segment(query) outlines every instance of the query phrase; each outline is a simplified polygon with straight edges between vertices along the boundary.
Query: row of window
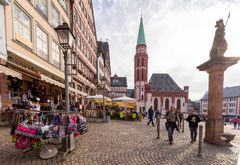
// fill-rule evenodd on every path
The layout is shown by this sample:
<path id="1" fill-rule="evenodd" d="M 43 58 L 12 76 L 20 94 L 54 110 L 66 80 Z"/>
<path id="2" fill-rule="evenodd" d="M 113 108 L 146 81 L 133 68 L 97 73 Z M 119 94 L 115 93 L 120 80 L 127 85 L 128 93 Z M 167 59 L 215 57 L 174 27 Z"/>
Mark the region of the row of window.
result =
<path id="1" fill-rule="evenodd" d="M 111 87 L 111 91 L 120 92 L 126 92 L 127 91 L 127 87 Z"/>
<path id="2" fill-rule="evenodd" d="M 96 69 L 96 60 L 92 52 L 91 50 L 90 52 L 90 48 L 89 50 L 87 44 L 82 40 L 84 39 L 78 36 L 80 35 L 75 35 L 76 37 L 75 41 L 76 45 L 78 48 L 78 49 L 82 51 L 82 52 L 85 56 Z"/>
<path id="3" fill-rule="evenodd" d="M 236 97 L 230 97 L 228 98 L 223 98 L 223 101 L 227 101 L 228 99 L 231 103 L 231 101 L 236 101 Z M 206 102 L 208 101 L 203 101 Z"/>
<path id="4" fill-rule="evenodd" d="M 236 106 L 235 103 L 229 103 L 229 107 L 235 107 Z"/>
<path id="5" fill-rule="evenodd" d="M 80 57 L 76 57 L 78 56 L 76 55 L 72 57 L 73 59 L 72 58 L 73 63 L 77 64 L 78 73 L 82 74 L 84 76 L 88 79 L 92 81 L 94 80 L 94 73 L 81 61 Z"/>
<path id="6" fill-rule="evenodd" d="M 90 51 L 90 49 L 84 39 L 84 37 L 94 52 L 96 52 L 97 47 L 96 49 L 95 39 L 92 37 L 91 36 L 89 32 L 85 26 L 81 17 L 77 12 L 76 10 L 74 13 L 74 18 L 73 23 L 74 21 L 73 32 L 74 36 L 75 34 L 76 40 L 76 44 L 79 49 L 88 57 L 86 58 L 92 58 L 89 56 L 92 56 L 92 51 Z M 83 36 L 80 35 L 80 31 L 82 32 Z"/>
<path id="7" fill-rule="evenodd" d="M 235 114 L 236 113 L 236 109 L 232 108 L 228 110 L 228 113 Z M 209 111 L 207 109 L 203 109 L 203 112 L 207 113 L 205 112 Z M 225 113 L 226 113 L 226 109 L 222 109 L 222 112 Z"/>
<path id="8" fill-rule="evenodd" d="M 229 103 L 228 106 L 231 107 L 236 107 L 236 104 L 234 103 Z M 203 104 L 203 108 L 209 107 L 208 106 L 208 104 Z M 225 103 L 223 103 L 223 107 L 226 108 L 227 104 Z"/>
<path id="9" fill-rule="evenodd" d="M 80 6 L 83 13 L 84 13 L 85 17 L 88 21 L 88 24 L 93 33 L 95 33 L 94 26 L 93 25 L 93 21 L 87 12 L 87 11 L 84 5 L 82 0 L 80 0 L 79 3 Z M 92 5 L 91 0 L 89 0 L 88 5 L 89 3 L 90 8 L 92 8 Z"/>
<path id="10" fill-rule="evenodd" d="M 36 46 L 37 50 L 36 51 L 37 55 L 46 60 L 49 61 L 49 45 L 51 46 L 52 50 L 51 55 L 52 53 L 52 61 L 51 61 L 56 67 L 60 67 L 60 52 L 59 47 L 57 43 L 53 41 L 50 43 L 49 44 L 48 34 L 43 31 L 39 26 L 36 26 Z M 29 16 L 24 12 L 16 5 L 14 5 L 14 29 L 15 35 L 17 40 L 19 40 L 19 36 L 23 37 L 25 40 L 30 41 L 32 40 L 31 20 Z M 38 2 L 37 0 L 36 3 Z"/>
<path id="11" fill-rule="evenodd" d="M 51 8 L 50 12 L 51 12 L 49 16 L 48 11 L 49 6 L 48 4 L 48 0 L 35 0 L 35 5 L 38 12 L 47 20 L 48 20 L 50 15 L 51 19 L 51 22 L 50 22 L 52 26 L 57 27 L 60 23 L 60 16 L 59 11 L 55 8 L 53 4 L 51 2 L 50 10 Z M 59 0 L 60 5 L 62 6 L 66 13 L 68 13 L 68 1 L 64 0 Z M 28 0 L 30 1 L 32 0 Z"/>
<path id="12" fill-rule="evenodd" d="M 235 101 L 237 99 L 235 97 L 231 97 L 230 96 L 229 101 Z"/>

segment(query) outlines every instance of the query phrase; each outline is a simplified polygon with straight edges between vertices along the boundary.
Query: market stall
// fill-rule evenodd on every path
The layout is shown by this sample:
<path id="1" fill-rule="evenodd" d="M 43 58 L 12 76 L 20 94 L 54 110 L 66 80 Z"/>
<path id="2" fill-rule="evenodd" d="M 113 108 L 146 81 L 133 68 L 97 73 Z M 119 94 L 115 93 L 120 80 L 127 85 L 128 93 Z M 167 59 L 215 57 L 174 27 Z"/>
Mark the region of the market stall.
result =
<path id="1" fill-rule="evenodd" d="M 106 105 L 106 109 L 110 109 L 108 108 L 112 105 L 111 100 L 111 99 L 105 96 L 103 98 L 103 95 L 95 95 L 91 96 L 88 96 L 84 99 L 88 100 L 88 105 L 86 110 L 84 110 L 84 114 L 86 117 L 95 118 L 103 118 L 103 100 L 104 102 L 105 107 Z"/>
<path id="2" fill-rule="evenodd" d="M 16 149 L 26 150 L 29 151 L 33 150 L 40 149 L 40 158 L 47 159 L 51 158 L 57 154 L 57 149 L 55 146 L 46 144 L 45 141 L 52 140 L 58 141 L 65 138 L 70 134 L 74 133 L 75 137 L 81 135 L 87 132 L 88 130 L 85 117 L 78 112 L 74 112 L 56 111 L 45 111 L 29 109 L 14 109 L 15 117 L 13 124 L 12 122 L 11 130 L 10 134 L 12 135 L 12 140 L 15 144 Z"/>
<path id="3" fill-rule="evenodd" d="M 120 110 L 116 111 L 113 112 L 113 116 L 117 116 L 121 119 L 128 120 L 135 120 L 139 119 L 139 115 L 138 114 L 135 110 L 136 108 L 136 104 L 137 100 L 126 96 L 121 97 L 112 99 L 112 105 L 115 106 L 120 107 Z"/>

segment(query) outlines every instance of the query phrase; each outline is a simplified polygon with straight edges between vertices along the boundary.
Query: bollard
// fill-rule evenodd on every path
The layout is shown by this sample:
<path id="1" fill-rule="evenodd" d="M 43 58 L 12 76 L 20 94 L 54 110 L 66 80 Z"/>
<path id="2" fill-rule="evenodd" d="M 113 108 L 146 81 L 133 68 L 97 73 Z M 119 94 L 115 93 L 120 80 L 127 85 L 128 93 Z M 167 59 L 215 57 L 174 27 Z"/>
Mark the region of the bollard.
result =
<path id="1" fill-rule="evenodd" d="M 160 137 L 160 118 L 158 117 L 156 118 L 157 122 L 157 139 L 161 138 Z"/>
<path id="2" fill-rule="evenodd" d="M 203 131 L 203 127 L 201 124 L 199 127 L 199 139 L 198 148 L 198 152 L 197 156 L 200 157 L 202 157 L 202 143 Z"/>
<path id="3" fill-rule="evenodd" d="M 184 132 L 184 121 L 185 119 L 183 117 L 182 124 L 183 122 L 182 127 L 182 132 Z"/>

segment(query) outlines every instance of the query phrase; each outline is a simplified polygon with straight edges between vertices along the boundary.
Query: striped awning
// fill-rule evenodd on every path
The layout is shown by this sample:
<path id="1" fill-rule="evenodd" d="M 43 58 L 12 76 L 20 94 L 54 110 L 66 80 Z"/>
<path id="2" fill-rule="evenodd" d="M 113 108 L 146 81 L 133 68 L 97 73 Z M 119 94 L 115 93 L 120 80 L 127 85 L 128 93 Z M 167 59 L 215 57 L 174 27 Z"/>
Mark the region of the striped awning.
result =
<path id="1" fill-rule="evenodd" d="M 42 74 L 39 76 L 41 76 L 41 80 L 54 85 L 58 86 L 62 88 L 65 88 L 65 85 L 62 83 L 57 81 Z"/>
<path id="2" fill-rule="evenodd" d="M 3 74 L 7 75 L 18 78 L 18 79 L 22 79 L 22 74 L 15 71 L 9 68 L 2 65 L 0 65 L 0 73 L 5 73 Z"/>

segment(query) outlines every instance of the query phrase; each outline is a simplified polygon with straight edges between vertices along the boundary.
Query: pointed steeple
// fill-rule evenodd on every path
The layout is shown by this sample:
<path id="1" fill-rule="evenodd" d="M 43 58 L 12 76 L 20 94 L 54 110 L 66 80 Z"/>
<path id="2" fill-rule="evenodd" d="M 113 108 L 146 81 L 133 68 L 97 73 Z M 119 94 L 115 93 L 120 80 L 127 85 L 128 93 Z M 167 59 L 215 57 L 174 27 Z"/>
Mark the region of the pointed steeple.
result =
<path id="1" fill-rule="evenodd" d="M 143 26 L 142 15 L 141 17 L 139 29 L 138 37 L 137 41 L 137 45 L 144 44 L 146 44 L 145 41 L 144 27 Z"/>

